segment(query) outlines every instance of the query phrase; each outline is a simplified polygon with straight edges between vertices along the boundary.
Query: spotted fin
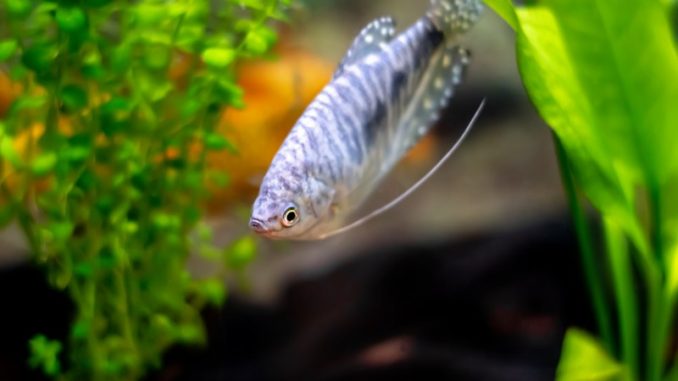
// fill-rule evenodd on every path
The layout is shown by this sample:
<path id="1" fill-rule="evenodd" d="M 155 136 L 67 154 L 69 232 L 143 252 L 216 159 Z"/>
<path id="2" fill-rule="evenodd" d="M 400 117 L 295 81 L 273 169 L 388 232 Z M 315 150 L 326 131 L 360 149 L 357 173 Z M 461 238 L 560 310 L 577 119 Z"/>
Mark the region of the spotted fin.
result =
<path id="1" fill-rule="evenodd" d="M 382 17 L 371 22 L 362 30 L 354 40 L 351 46 L 342 60 L 339 64 L 334 74 L 335 79 L 343 72 L 344 68 L 362 59 L 372 53 L 377 53 L 381 51 L 385 45 L 392 39 L 395 34 L 395 21 L 390 17 Z"/>
<path id="2" fill-rule="evenodd" d="M 431 5 L 427 13 L 427 17 L 435 24 L 437 28 L 449 37 L 461 34 L 467 31 L 477 20 L 483 8 L 482 2 L 478 0 L 431 0 Z"/>
<path id="3" fill-rule="evenodd" d="M 433 57 L 419 86 L 412 97 L 413 101 L 406 110 L 397 129 L 398 135 L 395 155 L 399 158 L 420 140 L 429 130 L 438 119 L 442 110 L 446 107 L 453 94 L 455 89 L 461 82 L 470 58 L 468 51 L 458 46 L 452 45 L 446 45 Z"/>

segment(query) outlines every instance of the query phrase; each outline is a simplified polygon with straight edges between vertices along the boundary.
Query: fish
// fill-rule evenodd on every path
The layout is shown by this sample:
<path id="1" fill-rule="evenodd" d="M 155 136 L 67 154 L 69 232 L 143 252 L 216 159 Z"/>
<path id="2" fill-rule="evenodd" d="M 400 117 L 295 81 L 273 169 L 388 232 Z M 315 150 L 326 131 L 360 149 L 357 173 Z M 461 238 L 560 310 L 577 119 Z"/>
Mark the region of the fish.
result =
<path id="1" fill-rule="evenodd" d="M 351 229 L 391 208 L 425 181 L 459 145 L 483 108 L 484 100 L 458 142 L 429 173 L 396 200 L 352 223 L 347 223 L 397 163 L 431 128 L 461 82 L 471 55 L 457 41 L 479 18 L 483 6 L 479 0 L 431 0 L 427 12 L 412 25 L 397 36 L 393 17 L 381 17 L 369 23 L 356 37 L 328 83 L 309 105 L 287 135 L 264 176 L 252 208 L 249 226 L 255 233 L 271 239 L 304 240 L 324 239 Z"/>

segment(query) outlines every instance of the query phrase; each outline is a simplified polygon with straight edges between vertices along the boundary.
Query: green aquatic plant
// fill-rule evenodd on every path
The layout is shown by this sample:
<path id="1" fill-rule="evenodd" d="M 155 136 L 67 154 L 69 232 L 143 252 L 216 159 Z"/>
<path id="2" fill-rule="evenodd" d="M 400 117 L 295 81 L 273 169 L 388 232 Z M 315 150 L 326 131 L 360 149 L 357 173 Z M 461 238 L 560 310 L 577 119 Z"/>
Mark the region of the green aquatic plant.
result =
<path id="1" fill-rule="evenodd" d="M 519 7 L 508 0 L 486 0 L 489 5 L 516 31 L 516 49 L 521 77 L 531 100 L 554 132 L 563 180 L 579 238 L 583 264 L 599 326 L 600 342 L 582 331 L 572 330 L 567 334 L 557 376 L 558 380 L 641 380 L 654 381 L 678 379 L 678 356 L 675 346 L 678 297 L 678 165 L 678 57 L 674 37 L 675 2 L 655 0 L 553 0 L 527 1 Z M 584 199 L 598 212 L 601 222 L 598 234 L 587 220 Z M 597 234 L 602 237 L 602 250 L 595 243 Z"/>
<path id="2" fill-rule="evenodd" d="M 76 305 L 69 339 L 64 344 L 38 334 L 30 342 L 30 364 L 57 379 L 138 380 L 150 367 L 158 366 L 164 350 L 174 343 L 202 343 L 205 339 L 199 312 L 207 303 L 222 304 L 226 291 L 220 278 L 194 279 L 185 266 L 190 252 L 198 251 L 225 266 L 240 267 L 252 257 L 254 243 L 247 238 L 224 250 L 213 247 L 209 228 L 202 224 L 201 204 L 207 195 L 207 184 L 226 184 L 226 175 L 209 170 L 204 159 L 210 150 L 233 150 L 229 142 L 214 130 L 223 107 L 243 107 L 242 90 L 236 85 L 234 64 L 245 58 L 267 54 L 277 35 L 266 23 L 272 19 L 282 19 L 289 0 L 140 0 L 126 1 L 104 0 L 8 0 L 0 2 L 0 75 L 8 75 L 20 90 L 0 122 L 0 219 L 3 226 L 14 221 L 22 228 L 35 261 L 43 267 L 52 286 L 66 291 Z"/>

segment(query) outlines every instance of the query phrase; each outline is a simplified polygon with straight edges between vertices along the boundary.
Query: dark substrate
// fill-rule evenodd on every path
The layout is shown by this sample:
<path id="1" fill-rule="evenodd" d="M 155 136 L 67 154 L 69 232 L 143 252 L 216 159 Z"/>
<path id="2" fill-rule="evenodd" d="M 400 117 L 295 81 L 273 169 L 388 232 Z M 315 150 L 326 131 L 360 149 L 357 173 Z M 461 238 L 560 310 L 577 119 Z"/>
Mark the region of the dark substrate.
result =
<path id="1" fill-rule="evenodd" d="M 581 274 L 575 238 L 567 218 L 558 218 L 508 230 L 448 241 L 414 243 L 357 256 L 331 270 L 297 279 L 287 286 L 277 306 L 259 306 L 231 297 L 222 309 L 205 311 L 210 343 L 203 349 L 174 348 L 165 356 L 165 366 L 147 377 L 148 381 L 211 380 L 246 381 L 307 380 L 553 380 L 566 327 L 577 326 L 593 330 L 593 320 L 588 297 Z M 47 288 L 41 272 L 29 266 L 0 269 L 0 380 L 39 380 L 41 375 L 27 368 L 27 340 L 38 331 L 52 338 L 66 338 L 72 306 L 63 295 Z"/>

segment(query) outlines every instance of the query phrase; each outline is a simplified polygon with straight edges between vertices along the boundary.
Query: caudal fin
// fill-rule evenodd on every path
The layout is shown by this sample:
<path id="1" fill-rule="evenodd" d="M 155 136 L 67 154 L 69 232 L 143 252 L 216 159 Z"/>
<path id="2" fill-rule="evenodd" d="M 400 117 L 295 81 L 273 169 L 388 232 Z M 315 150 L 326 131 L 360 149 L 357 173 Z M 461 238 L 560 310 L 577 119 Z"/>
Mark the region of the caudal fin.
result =
<path id="1" fill-rule="evenodd" d="M 464 33 L 476 22 L 483 7 L 481 0 L 431 0 L 431 5 L 427 13 L 427 15 L 436 27 L 448 37 Z"/>

